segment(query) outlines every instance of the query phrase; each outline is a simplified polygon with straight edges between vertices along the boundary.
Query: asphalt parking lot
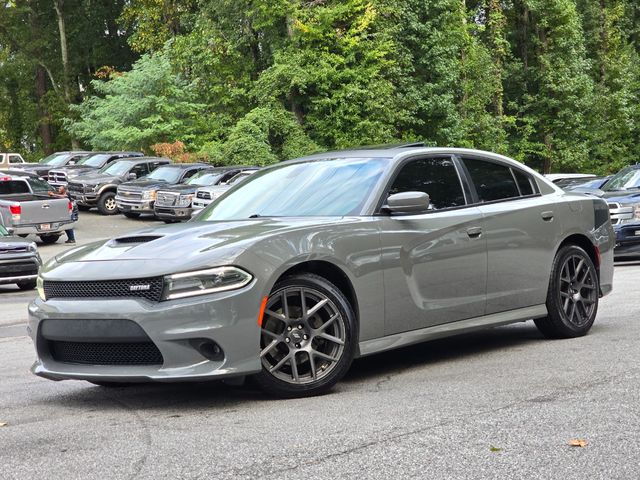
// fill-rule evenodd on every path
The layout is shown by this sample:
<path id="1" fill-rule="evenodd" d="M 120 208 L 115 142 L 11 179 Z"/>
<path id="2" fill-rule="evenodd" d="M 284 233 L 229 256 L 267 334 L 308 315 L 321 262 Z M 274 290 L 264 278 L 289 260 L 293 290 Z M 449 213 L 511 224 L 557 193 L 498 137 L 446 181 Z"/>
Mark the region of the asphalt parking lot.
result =
<path id="1" fill-rule="evenodd" d="M 53 382 L 32 376 L 28 370 L 34 358 L 33 348 L 24 331 L 26 305 L 35 292 L 22 292 L 12 287 L 0 287 L 0 425 L 0 475 L 1 479 L 222 478 L 443 478 L 635 479 L 640 477 L 640 299 L 640 262 L 617 264 L 613 294 L 601 300 L 599 315 L 589 336 L 573 340 L 545 341 L 530 322 L 438 341 L 358 360 L 334 392 L 321 397 L 283 401 L 269 399 L 251 386 L 237 387 L 217 383 L 209 384 L 143 385 L 108 389 L 81 382 Z M 77 235 L 80 244 L 158 222 L 82 213 Z M 44 260 L 66 248 L 61 244 L 40 247 Z M 568 445 L 574 438 L 587 441 L 585 448 Z"/>

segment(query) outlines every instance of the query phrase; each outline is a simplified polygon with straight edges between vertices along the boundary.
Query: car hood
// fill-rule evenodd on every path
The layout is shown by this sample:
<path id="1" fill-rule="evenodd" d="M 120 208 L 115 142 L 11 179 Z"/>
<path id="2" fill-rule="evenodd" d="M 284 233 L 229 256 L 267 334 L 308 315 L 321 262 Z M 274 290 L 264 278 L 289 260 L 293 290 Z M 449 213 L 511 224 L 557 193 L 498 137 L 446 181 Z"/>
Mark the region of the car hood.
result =
<path id="1" fill-rule="evenodd" d="M 71 165 L 73 166 L 69 166 L 56 169 L 51 169 L 54 170 L 66 172 L 72 172 L 75 174 L 80 174 L 86 172 L 90 172 L 98 170 L 98 168 L 84 165 Z"/>
<path id="2" fill-rule="evenodd" d="M 8 237 L 0 237 L 0 251 L 5 250 L 9 250 L 27 247 L 34 242 L 24 240 L 19 237 L 10 236 Z"/>
<path id="3" fill-rule="evenodd" d="M 274 236 L 279 236 L 298 230 L 307 230 L 314 232 L 321 228 L 348 221 L 343 217 L 299 218 L 270 218 L 212 222 L 191 222 L 143 229 L 112 239 L 93 243 L 73 249 L 57 256 L 44 267 L 43 274 L 47 279 L 73 280 L 133 278 L 145 278 L 172 273 L 233 264 L 236 258 L 258 242 Z M 269 252 L 254 249 L 262 255 L 269 256 Z"/>
<path id="4" fill-rule="evenodd" d="M 635 190 L 627 191 L 623 190 L 619 191 L 606 191 L 598 190 L 592 193 L 604 199 L 608 202 L 612 202 L 624 204 L 629 203 L 640 203 L 640 190 Z"/>
<path id="5" fill-rule="evenodd" d="M 115 176 L 96 172 L 97 173 L 90 173 L 79 176 L 74 179 L 74 183 L 80 183 L 90 185 L 97 185 L 97 184 L 113 182 L 114 180 L 120 178 Z"/>
<path id="6" fill-rule="evenodd" d="M 169 185 L 164 188 L 160 186 L 159 190 L 167 192 L 171 192 L 185 194 L 195 193 L 198 188 L 203 188 L 198 186 L 183 184 L 178 185 Z"/>
<path id="7" fill-rule="evenodd" d="M 158 189 L 163 187 L 172 188 L 173 184 L 168 183 L 164 181 L 150 180 L 146 180 L 142 179 L 140 180 L 136 180 L 123 183 L 122 187 L 128 190 L 149 190 Z"/>

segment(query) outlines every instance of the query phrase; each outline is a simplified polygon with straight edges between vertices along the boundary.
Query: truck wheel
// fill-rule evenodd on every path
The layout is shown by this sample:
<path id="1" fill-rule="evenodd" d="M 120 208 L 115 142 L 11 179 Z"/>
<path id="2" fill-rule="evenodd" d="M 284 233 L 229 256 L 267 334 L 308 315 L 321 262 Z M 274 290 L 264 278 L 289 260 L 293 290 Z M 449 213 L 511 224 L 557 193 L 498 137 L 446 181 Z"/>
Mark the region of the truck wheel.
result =
<path id="1" fill-rule="evenodd" d="M 20 290 L 32 290 L 36 288 L 36 280 L 29 280 L 31 281 L 18 282 L 17 285 L 18 286 Z"/>
<path id="2" fill-rule="evenodd" d="M 115 196 L 116 196 L 114 192 L 104 192 L 100 197 L 97 203 L 97 207 L 99 212 L 104 215 L 114 215 L 118 213 L 117 205 L 115 200 Z"/>
<path id="3" fill-rule="evenodd" d="M 140 213 L 134 212 L 123 212 L 125 217 L 132 219 L 136 219 L 140 217 Z"/>
<path id="4" fill-rule="evenodd" d="M 39 236 L 41 240 L 44 244 L 53 244 L 57 242 L 61 235 L 57 235 L 53 234 L 55 235 L 41 235 Z"/>

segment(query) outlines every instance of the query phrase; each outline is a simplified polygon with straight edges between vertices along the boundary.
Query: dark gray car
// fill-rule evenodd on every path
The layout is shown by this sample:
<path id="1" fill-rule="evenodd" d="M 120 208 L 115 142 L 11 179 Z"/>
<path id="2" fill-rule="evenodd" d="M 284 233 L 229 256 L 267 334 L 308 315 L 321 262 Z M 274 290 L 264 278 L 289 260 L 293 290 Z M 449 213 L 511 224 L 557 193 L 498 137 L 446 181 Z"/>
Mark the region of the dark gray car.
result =
<path id="1" fill-rule="evenodd" d="M 36 285 L 37 273 L 42 263 L 35 243 L 31 241 L 12 235 L 12 232 L 0 222 L 0 285 L 15 284 L 22 290 L 27 290 L 34 289 Z"/>
<path id="2" fill-rule="evenodd" d="M 38 351 L 33 373 L 51 379 L 82 379 L 105 385 L 116 382 L 204 380 L 252 375 L 267 392 L 284 397 L 310 395 L 327 391 L 345 374 L 354 358 L 458 333 L 533 319 L 544 335 L 558 339 L 586 335 L 595 320 L 599 297 L 612 291 L 614 235 L 605 200 L 566 193 L 530 169 L 504 156 L 472 150 L 443 148 L 398 148 L 327 153 L 279 164 L 257 172 L 208 206 L 193 222 L 146 229 L 68 251 L 46 264 L 39 279 L 39 297 L 29 307 L 29 330 Z"/>

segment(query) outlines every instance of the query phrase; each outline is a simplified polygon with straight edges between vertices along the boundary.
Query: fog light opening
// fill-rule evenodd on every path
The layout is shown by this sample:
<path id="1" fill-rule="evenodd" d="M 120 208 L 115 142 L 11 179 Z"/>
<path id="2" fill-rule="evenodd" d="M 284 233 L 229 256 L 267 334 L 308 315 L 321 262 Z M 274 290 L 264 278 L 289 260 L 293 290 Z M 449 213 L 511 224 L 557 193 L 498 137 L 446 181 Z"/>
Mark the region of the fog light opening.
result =
<path id="1" fill-rule="evenodd" d="M 191 339 L 190 344 L 204 357 L 209 360 L 216 361 L 221 361 L 224 359 L 224 355 L 223 351 L 219 345 L 212 340 L 208 339 Z"/>

